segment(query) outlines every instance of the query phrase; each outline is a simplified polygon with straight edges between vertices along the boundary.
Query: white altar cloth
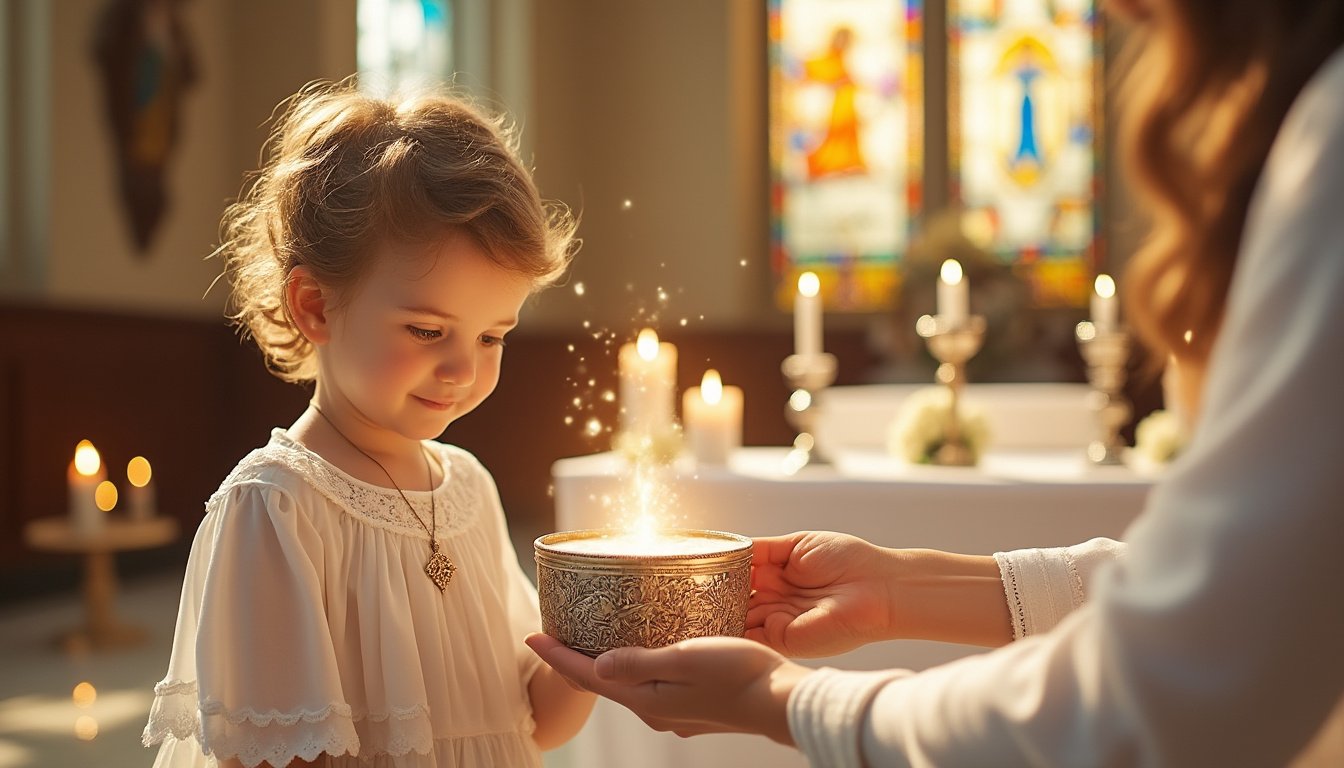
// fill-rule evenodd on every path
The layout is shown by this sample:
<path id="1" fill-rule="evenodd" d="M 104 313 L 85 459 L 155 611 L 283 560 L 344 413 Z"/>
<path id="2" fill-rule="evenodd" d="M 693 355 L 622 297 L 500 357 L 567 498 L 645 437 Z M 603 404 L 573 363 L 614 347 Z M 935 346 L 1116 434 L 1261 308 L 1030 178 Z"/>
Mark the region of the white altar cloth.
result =
<path id="1" fill-rule="evenodd" d="M 1126 467 L 1091 467 L 1079 450 L 990 452 L 976 468 L 913 466 L 874 450 L 840 450 L 833 465 L 807 467 L 792 477 L 783 471 L 784 448 L 745 448 L 736 453 L 727 467 L 674 466 L 668 476 L 680 517 L 673 525 L 724 530 L 751 536 L 782 534 L 798 530 L 823 529 L 850 533 L 884 546 L 934 548 L 977 555 L 1027 547 L 1064 546 L 1099 536 L 1122 538 L 1125 528 L 1140 511 L 1151 482 Z M 774 768 L 806 767 L 800 754 L 757 736 L 715 735 L 685 739 L 652 731 L 626 709 L 601 699 L 587 726 L 566 749 L 548 759 L 548 764 L 604 768 L 632 765 L 659 768 L 770 765 Z M 608 453 L 560 460 L 552 467 L 558 531 L 605 526 L 610 512 L 601 499 L 620 497 L 626 464 L 619 456 Z M 841 656 L 806 663 L 854 669 L 897 667 L 921 669 L 980 651 L 974 647 L 923 641 L 895 641 L 872 645 Z"/>

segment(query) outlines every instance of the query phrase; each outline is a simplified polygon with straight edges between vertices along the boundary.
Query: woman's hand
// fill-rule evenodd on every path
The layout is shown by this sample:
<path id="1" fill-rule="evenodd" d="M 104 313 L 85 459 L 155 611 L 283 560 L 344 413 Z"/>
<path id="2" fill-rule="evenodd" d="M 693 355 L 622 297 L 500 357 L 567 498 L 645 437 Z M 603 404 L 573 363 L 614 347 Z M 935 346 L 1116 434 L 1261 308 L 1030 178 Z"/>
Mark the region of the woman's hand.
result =
<path id="1" fill-rule="evenodd" d="M 889 636 L 895 597 L 891 586 L 898 558 L 892 552 L 853 536 L 828 532 L 799 532 L 787 536 L 755 538 L 752 581 L 753 593 L 748 607 L 746 636 L 791 657 L 814 657 L 834 655 Z"/>
<path id="2" fill-rule="evenodd" d="M 621 648 L 606 652 L 595 660 L 570 649 L 548 635 L 532 634 L 525 641 L 545 662 L 577 686 L 624 704 L 654 730 L 670 731 L 682 736 L 724 732 L 761 734 L 787 745 L 793 745 L 787 722 L 787 700 L 798 680 L 812 671 L 788 661 L 766 647 L 738 638 L 696 638 L 658 649 Z"/>

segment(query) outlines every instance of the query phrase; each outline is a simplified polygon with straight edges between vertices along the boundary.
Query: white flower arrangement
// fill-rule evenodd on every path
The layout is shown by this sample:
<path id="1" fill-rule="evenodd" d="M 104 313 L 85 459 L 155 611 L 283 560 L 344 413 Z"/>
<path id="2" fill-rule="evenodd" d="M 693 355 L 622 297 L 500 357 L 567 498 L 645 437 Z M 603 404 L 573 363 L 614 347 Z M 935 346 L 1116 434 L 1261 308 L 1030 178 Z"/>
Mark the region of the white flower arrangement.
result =
<path id="1" fill-rule="evenodd" d="M 1170 462 L 1183 450 L 1187 441 L 1187 435 L 1181 419 L 1177 414 L 1164 410 L 1155 410 L 1139 422 L 1136 428 L 1134 451 L 1140 459 L 1150 465 L 1157 467 Z"/>
<path id="2" fill-rule="evenodd" d="M 946 440 L 946 429 L 951 416 L 951 395 L 946 387 L 929 387 L 914 391 L 904 401 L 888 430 L 887 451 L 912 463 L 931 463 L 935 454 Z M 976 462 L 989 438 L 989 428 L 984 412 L 961 401 L 959 411 L 959 426 L 961 435 Z"/>

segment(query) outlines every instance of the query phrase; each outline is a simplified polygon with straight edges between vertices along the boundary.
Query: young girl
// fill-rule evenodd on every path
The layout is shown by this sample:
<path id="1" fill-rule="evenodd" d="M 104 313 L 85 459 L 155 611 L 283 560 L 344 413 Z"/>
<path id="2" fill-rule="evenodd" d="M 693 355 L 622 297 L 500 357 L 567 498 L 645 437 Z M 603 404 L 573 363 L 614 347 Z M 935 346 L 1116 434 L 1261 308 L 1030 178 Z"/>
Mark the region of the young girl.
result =
<path id="1" fill-rule="evenodd" d="M 236 319 L 256 339 L 272 371 L 286 381 L 315 383 L 310 407 L 287 429 L 274 429 L 268 444 L 246 456 L 209 500 L 189 559 L 168 673 L 159 685 L 143 741 L 160 747 L 155 766 L 537 766 L 540 751 L 566 741 L 585 721 L 593 700 L 538 663 L 521 639 L 540 626 L 536 594 L 517 563 L 492 477 L 468 452 L 432 440 L 489 396 L 498 380 L 505 336 L 517 323 L 522 302 L 565 269 L 573 243 L 573 220 L 564 210 L 546 208 L 501 123 L 452 98 L 432 94 L 396 103 L 370 98 L 348 86 L 321 86 L 296 95 L 270 141 L 268 161 L 246 197 L 224 215 L 225 253 Z"/>

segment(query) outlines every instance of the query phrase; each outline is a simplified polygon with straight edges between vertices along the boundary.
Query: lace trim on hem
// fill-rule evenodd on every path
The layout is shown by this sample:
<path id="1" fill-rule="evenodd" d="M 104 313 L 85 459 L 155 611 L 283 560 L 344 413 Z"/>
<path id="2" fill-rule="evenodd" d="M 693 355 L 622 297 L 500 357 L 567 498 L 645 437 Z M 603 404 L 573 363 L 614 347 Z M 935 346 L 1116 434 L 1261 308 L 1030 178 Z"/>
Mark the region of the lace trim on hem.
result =
<path id="1" fill-rule="evenodd" d="M 319 722 L 335 715 L 356 721 L 365 720 L 382 723 L 391 720 L 410 720 L 420 716 L 429 717 L 428 704 L 419 703 L 401 707 L 394 707 L 385 712 L 371 712 L 366 709 L 357 709 L 343 702 L 333 702 L 319 710 L 301 710 L 293 712 L 283 712 L 273 709 L 261 712 L 248 707 L 231 711 L 221 701 L 208 699 L 198 705 L 202 715 L 222 715 L 230 724 L 241 724 L 245 721 L 258 726 L 267 726 L 277 722 L 283 725 L 293 725 L 301 719 L 307 722 Z M 154 686 L 156 702 L 170 696 L 178 697 L 189 696 L 195 701 L 199 690 L 197 681 L 164 680 Z M 151 715 L 151 725 L 155 719 Z"/>

